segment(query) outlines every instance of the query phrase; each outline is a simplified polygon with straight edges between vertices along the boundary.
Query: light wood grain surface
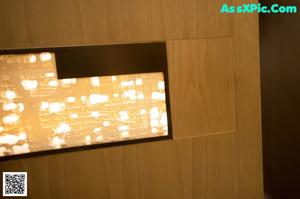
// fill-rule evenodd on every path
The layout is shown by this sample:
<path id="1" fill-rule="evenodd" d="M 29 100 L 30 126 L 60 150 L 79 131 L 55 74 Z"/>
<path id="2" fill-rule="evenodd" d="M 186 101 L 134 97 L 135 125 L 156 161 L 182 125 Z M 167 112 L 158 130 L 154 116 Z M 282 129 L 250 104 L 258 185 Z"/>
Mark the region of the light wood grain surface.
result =
<path id="1" fill-rule="evenodd" d="M 210 39 L 190 40 L 170 41 L 167 46 L 168 50 L 169 71 L 170 81 L 170 89 L 174 135 L 175 138 L 229 131 L 235 131 L 235 112 L 234 73 L 233 69 L 234 59 L 234 52 L 232 46 L 233 38 L 223 38 L 219 39 Z"/>
<path id="2" fill-rule="evenodd" d="M 197 0 L 73 0 L 2 0 L 0 4 L 0 48 L 11 48 L 116 43 L 149 42 L 159 40 L 167 40 L 170 81 L 171 107 L 174 136 L 173 140 L 146 143 L 66 153 L 0 162 L 0 171 L 28 171 L 29 198 L 62 198 L 155 199 L 177 198 L 182 199 L 258 199 L 262 198 L 262 176 L 260 114 L 258 28 L 257 15 L 224 15 L 219 12 L 220 7 L 226 0 L 217 1 Z"/>
<path id="3" fill-rule="evenodd" d="M 42 1 L 38 0 L 2 0 L 0 6 L 0 21 L 1 33 L 0 48 L 14 48 L 40 46 L 52 46 L 109 43 L 118 43 L 142 41 L 147 41 L 171 39 L 185 39 L 209 37 L 219 37 L 230 36 L 233 34 L 232 23 L 232 16 L 228 15 L 224 15 L 219 12 L 219 7 L 228 0 L 212 1 L 204 0 L 202 1 L 194 0 L 128 0 L 46 0 Z"/>

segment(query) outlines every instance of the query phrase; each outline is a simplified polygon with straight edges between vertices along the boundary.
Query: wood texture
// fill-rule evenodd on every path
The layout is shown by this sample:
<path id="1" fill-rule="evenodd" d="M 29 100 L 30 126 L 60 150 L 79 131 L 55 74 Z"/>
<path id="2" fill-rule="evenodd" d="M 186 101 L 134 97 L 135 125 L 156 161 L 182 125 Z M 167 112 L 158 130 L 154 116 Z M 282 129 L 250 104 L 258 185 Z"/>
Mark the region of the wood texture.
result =
<path id="1" fill-rule="evenodd" d="M 15 48 L 70 45 L 87 44 L 120 43 L 128 42 L 149 41 L 171 39 L 183 39 L 200 38 L 232 36 L 232 15 L 224 15 L 219 12 L 219 7 L 228 0 L 215 1 L 181 0 L 125 0 L 62 0 L 48 0 L 44 1 L 34 0 L 2 0 L 0 6 L 0 27 L 6 27 L 1 29 L 1 37 L 0 44 L 1 48 Z"/>
<path id="2" fill-rule="evenodd" d="M 260 95 L 260 79 L 259 56 L 259 48 L 258 15 L 241 14 L 234 17 L 234 30 L 235 68 L 236 107 L 236 113 L 237 133 L 235 138 L 237 163 L 239 193 L 238 198 L 248 199 L 259 198 L 263 198 L 262 160 L 261 141 L 261 128 Z M 245 1 L 238 2 L 242 4 L 251 2 L 245 0 Z M 257 3 L 255 0 L 250 3 Z"/>
<path id="3" fill-rule="evenodd" d="M 175 138 L 229 131 L 234 131 L 235 127 L 235 114 L 234 71 L 233 72 L 234 56 L 231 38 L 223 38 L 221 39 L 185 40 L 168 42 L 168 55 L 170 83 L 170 92 L 172 112 L 172 118 Z"/>
<path id="4" fill-rule="evenodd" d="M 167 40 L 171 91 L 171 108 L 175 139 L 171 140 L 100 149 L 73 152 L 4 162 L 0 162 L 0 171 L 27 171 L 29 180 L 29 198 L 69 198 L 148 199 L 172 198 L 185 199 L 199 198 L 208 199 L 262 199 L 262 185 L 259 84 L 258 23 L 256 15 L 224 15 L 219 13 L 220 5 L 227 1 L 169 0 L 98 0 L 47 0 L 43 1 L 33 0 L 2 0 L 0 4 L 0 48 L 14 48 L 25 47 L 120 43 L 161 40 Z"/>
<path id="5" fill-rule="evenodd" d="M 62 155 L 53 155 L 16 161 L 16 170 L 20 169 L 25 170 L 29 173 L 29 198 L 71 198 L 75 199 L 80 198 L 142 199 L 155 198 L 182 198 L 186 199 L 195 198 L 195 199 L 202 198 L 210 199 L 215 198 L 226 198 L 230 199 L 235 197 L 235 188 L 236 184 L 233 145 L 233 138 L 234 132 L 209 136 L 204 136 L 174 141 L 164 141 L 95 150 L 70 153 Z M 6 168 L 13 169 L 10 162 L 5 162 L 1 164 L 0 169 Z"/>

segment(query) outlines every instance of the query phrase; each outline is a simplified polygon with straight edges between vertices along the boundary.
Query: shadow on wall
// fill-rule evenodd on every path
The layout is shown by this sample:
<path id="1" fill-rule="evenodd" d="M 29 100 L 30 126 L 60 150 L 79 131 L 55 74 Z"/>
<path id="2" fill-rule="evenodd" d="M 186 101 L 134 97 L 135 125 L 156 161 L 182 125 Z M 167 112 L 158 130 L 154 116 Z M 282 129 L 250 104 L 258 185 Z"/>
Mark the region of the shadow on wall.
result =
<path id="1" fill-rule="evenodd" d="M 265 192 L 269 194 L 265 198 L 279 199 L 300 198 L 300 194 L 299 190 L 300 184 L 300 157 L 298 153 L 300 150 L 299 139 L 300 141 L 300 127 L 299 123 L 300 107 L 300 62 L 299 58 L 300 52 L 300 17 L 299 13 L 300 5 L 300 1 L 287 1 L 279 0 L 275 1 L 263 0 L 259 2 L 264 5 L 269 5 L 275 3 L 282 5 L 296 5 L 298 9 L 298 13 L 294 14 L 260 14 L 260 54 L 261 60 L 262 122 L 263 148 L 264 176 L 264 184 Z"/>

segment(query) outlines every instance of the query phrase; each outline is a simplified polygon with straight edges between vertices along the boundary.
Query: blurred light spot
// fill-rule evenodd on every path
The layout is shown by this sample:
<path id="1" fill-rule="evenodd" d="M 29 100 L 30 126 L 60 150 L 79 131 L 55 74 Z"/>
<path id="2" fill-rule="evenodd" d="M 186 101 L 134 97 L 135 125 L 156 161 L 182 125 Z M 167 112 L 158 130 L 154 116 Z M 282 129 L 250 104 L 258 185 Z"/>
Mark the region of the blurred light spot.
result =
<path id="1" fill-rule="evenodd" d="M 95 87 L 101 86 L 100 85 L 100 78 L 98 77 L 91 77 L 90 82 L 91 80 L 91 85 Z"/>
<path id="2" fill-rule="evenodd" d="M 64 103 L 54 102 L 49 104 L 49 108 L 48 109 L 50 113 L 57 113 L 63 110 L 64 110 L 64 109 L 65 104 Z"/>
<path id="3" fill-rule="evenodd" d="M 103 124 L 104 127 L 106 127 L 110 126 L 110 122 L 108 121 L 104 121 Z"/>
<path id="4" fill-rule="evenodd" d="M 67 98 L 67 102 L 71 103 L 76 101 L 76 98 L 72 96 L 68 97 Z"/>
<path id="5" fill-rule="evenodd" d="M 4 144 L 13 145 L 17 143 L 19 141 L 19 137 L 15 135 L 7 134 L 3 136 L 0 136 L 0 144 Z"/>
<path id="6" fill-rule="evenodd" d="M 90 94 L 89 99 L 90 104 L 93 104 L 91 105 L 95 104 L 104 103 L 108 101 L 108 97 L 107 95 L 95 94 Z"/>
<path id="7" fill-rule="evenodd" d="M 61 148 L 61 144 L 62 146 L 65 142 L 65 140 L 60 138 L 61 137 L 56 136 L 54 137 L 53 137 L 51 145 L 56 148 Z"/>
<path id="8" fill-rule="evenodd" d="M 142 79 L 136 79 L 136 85 L 140 86 L 141 84 L 142 86 L 143 80 Z"/>
<path id="9" fill-rule="evenodd" d="M 153 100 L 165 100 L 165 93 L 153 92 L 152 91 L 152 96 L 151 96 Z"/>
<path id="10" fill-rule="evenodd" d="M 48 53 L 47 52 L 43 53 L 40 53 L 40 59 L 42 62 L 49 61 L 50 61 L 52 57 L 51 54 L 52 53 Z"/>
<path id="11" fill-rule="evenodd" d="M 160 121 L 161 125 L 166 126 L 168 123 L 167 117 L 167 113 L 165 112 L 164 111 L 161 115 L 161 120 Z"/>
<path id="12" fill-rule="evenodd" d="M 120 111 L 119 114 L 120 119 L 123 120 L 128 120 L 129 119 L 129 115 L 128 115 L 127 111 Z"/>
<path id="13" fill-rule="evenodd" d="M 14 124 L 18 122 L 19 120 L 19 116 L 17 114 L 13 113 L 5 116 L 4 116 L 2 120 L 4 124 Z"/>
<path id="14" fill-rule="evenodd" d="M 59 86 L 59 82 L 56 80 L 52 80 L 48 82 L 48 85 L 52 87 L 55 87 Z"/>
<path id="15" fill-rule="evenodd" d="M 8 111 L 16 109 L 18 107 L 17 104 L 16 104 L 12 102 L 7 102 L 9 103 L 3 103 L 2 107 L 4 111 Z"/>
<path id="16" fill-rule="evenodd" d="M 79 117 L 77 113 L 73 113 L 69 116 L 74 119 L 79 118 Z"/>
<path id="17" fill-rule="evenodd" d="M 131 81 L 122 81 L 121 84 L 122 87 L 130 86 L 134 86 L 134 81 L 130 80 Z"/>
<path id="18" fill-rule="evenodd" d="M 49 103 L 47 102 L 42 102 L 40 106 L 41 111 L 44 111 L 48 109 L 49 107 Z"/>
<path id="19" fill-rule="evenodd" d="M 54 128 L 54 132 L 58 134 L 67 133 L 71 131 L 71 128 L 69 124 L 64 122 L 60 123 L 58 127 L 55 129 Z"/>
<path id="20" fill-rule="evenodd" d="M 10 100 L 14 99 L 16 97 L 16 93 L 14 91 L 8 90 L 7 91 L 6 90 L 4 94 L 7 99 Z"/>
<path id="21" fill-rule="evenodd" d="M 13 148 L 14 154 L 26 153 L 30 152 L 29 145 L 26 143 L 22 144 L 24 145 L 17 146 L 19 145 L 14 145 Z"/>
<path id="22" fill-rule="evenodd" d="M 93 131 L 95 133 L 99 133 L 101 130 L 101 128 L 97 127 L 98 128 L 94 128 Z"/>
<path id="23" fill-rule="evenodd" d="M 120 125 L 122 126 L 118 126 L 118 130 L 121 131 L 128 131 L 129 129 L 129 127 L 125 125 Z"/>
<path id="24" fill-rule="evenodd" d="M 139 100 L 143 100 L 144 98 L 144 94 L 143 93 L 139 93 L 137 96 L 137 97 Z"/>
<path id="25" fill-rule="evenodd" d="M 159 131 L 155 128 L 152 128 L 151 131 L 152 134 L 155 134 Z"/>
<path id="26" fill-rule="evenodd" d="M 38 58 L 34 55 L 30 55 L 29 58 L 29 62 L 31 63 L 35 63 L 37 59 Z"/>
<path id="27" fill-rule="evenodd" d="M 24 104 L 22 103 L 18 103 L 18 110 L 19 112 L 23 112 L 24 110 Z"/>
<path id="28" fill-rule="evenodd" d="M 46 74 L 45 72 L 45 77 L 55 77 L 55 73 L 51 72 L 47 72 Z"/>
<path id="29" fill-rule="evenodd" d="M 146 109 L 141 109 L 140 112 L 141 115 L 143 115 L 147 113 Z"/>
<path id="30" fill-rule="evenodd" d="M 85 138 L 85 143 L 89 145 L 90 143 L 91 145 L 91 140 L 92 140 L 90 135 L 87 135 Z"/>
<path id="31" fill-rule="evenodd" d="M 161 90 L 165 89 L 165 86 L 164 81 L 159 81 L 158 84 L 158 89 L 163 89 Z"/>
<path id="32" fill-rule="evenodd" d="M 153 107 L 152 109 L 151 107 L 150 114 L 151 119 L 154 119 L 159 117 L 159 112 L 157 107 Z"/>
<path id="33" fill-rule="evenodd" d="M 129 132 L 128 131 L 125 131 L 121 132 L 121 137 L 124 138 L 128 138 L 129 136 Z"/>
<path id="34" fill-rule="evenodd" d="M 23 80 L 22 79 L 21 84 L 25 91 L 26 90 L 31 91 L 31 90 L 35 90 L 38 86 L 38 81 L 36 80 Z"/>
<path id="35" fill-rule="evenodd" d="M 95 117 L 96 118 L 100 117 L 100 112 L 98 111 L 92 111 L 91 113 L 91 117 Z"/>

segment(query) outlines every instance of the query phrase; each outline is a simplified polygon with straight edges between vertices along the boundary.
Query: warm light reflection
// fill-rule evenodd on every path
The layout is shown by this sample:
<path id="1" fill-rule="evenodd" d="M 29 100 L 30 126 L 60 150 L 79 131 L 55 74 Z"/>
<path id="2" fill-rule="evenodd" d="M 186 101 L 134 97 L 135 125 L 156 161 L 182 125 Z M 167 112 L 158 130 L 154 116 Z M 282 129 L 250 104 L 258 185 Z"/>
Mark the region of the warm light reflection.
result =
<path id="1" fill-rule="evenodd" d="M 98 77 L 82 78 L 57 79 L 54 54 L 46 52 L 38 54 L 12 55 L 0 55 L 0 156 L 76 146 L 133 139 L 168 135 L 168 129 L 165 99 L 165 87 L 162 73 L 153 73 Z"/>

